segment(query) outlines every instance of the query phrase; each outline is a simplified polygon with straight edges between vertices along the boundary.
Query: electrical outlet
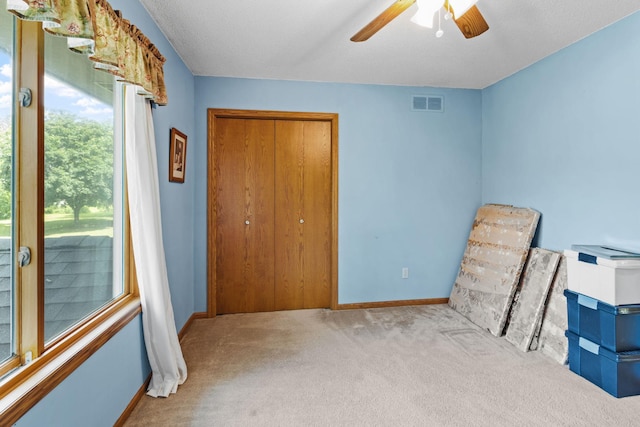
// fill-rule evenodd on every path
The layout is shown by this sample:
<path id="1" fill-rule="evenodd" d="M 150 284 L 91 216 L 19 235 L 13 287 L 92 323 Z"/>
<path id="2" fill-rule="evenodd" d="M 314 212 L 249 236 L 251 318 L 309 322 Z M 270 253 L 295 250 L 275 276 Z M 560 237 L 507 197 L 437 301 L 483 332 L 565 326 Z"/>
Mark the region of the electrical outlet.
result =
<path id="1" fill-rule="evenodd" d="M 408 279 L 409 277 L 409 269 L 407 267 L 403 267 L 405 268 L 402 268 L 402 279 Z"/>

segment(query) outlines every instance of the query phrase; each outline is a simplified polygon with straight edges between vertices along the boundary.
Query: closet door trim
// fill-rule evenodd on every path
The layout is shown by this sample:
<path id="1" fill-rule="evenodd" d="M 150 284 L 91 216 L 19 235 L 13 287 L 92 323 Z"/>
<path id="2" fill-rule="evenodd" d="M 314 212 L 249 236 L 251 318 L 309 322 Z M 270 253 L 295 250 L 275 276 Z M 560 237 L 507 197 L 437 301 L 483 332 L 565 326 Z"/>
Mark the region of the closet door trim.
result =
<path id="1" fill-rule="evenodd" d="M 215 169 L 216 155 L 215 150 L 216 120 L 224 118 L 281 120 L 312 121 L 327 121 L 331 123 L 331 243 L 331 309 L 338 309 L 338 114 L 332 113 L 289 112 L 277 111 L 214 109 L 208 109 L 208 156 L 207 179 L 207 276 L 208 302 L 207 313 L 208 317 L 216 317 L 216 234 L 216 178 Z"/>

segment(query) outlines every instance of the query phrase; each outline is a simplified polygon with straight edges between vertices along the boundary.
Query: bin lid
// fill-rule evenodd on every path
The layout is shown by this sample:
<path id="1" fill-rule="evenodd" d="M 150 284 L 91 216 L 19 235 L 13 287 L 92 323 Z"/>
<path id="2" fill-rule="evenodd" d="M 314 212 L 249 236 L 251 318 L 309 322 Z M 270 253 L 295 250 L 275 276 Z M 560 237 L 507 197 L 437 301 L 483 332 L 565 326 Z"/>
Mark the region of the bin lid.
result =
<path id="1" fill-rule="evenodd" d="M 601 258 L 614 260 L 619 259 L 640 259 L 640 253 L 630 251 L 609 246 L 597 245 L 572 245 L 571 248 L 574 251 L 591 255 Z"/>
<path id="2" fill-rule="evenodd" d="M 617 363 L 635 363 L 640 361 L 640 351 L 634 350 L 635 351 L 619 352 L 617 353 L 605 348 L 600 345 L 599 350 L 600 357 L 601 355 Z"/>
<path id="3" fill-rule="evenodd" d="M 565 335 L 570 343 L 589 352 L 606 358 L 617 363 L 630 363 L 640 362 L 640 351 L 637 350 L 625 352 L 614 352 L 602 346 L 592 342 L 566 329 Z"/>
<path id="4" fill-rule="evenodd" d="M 599 310 L 614 315 L 636 315 L 640 314 L 640 304 L 634 304 L 613 306 L 604 302 L 588 296 L 574 292 L 568 289 L 564 289 L 564 294 L 568 301 L 574 302 L 580 305 L 595 310 Z"/>

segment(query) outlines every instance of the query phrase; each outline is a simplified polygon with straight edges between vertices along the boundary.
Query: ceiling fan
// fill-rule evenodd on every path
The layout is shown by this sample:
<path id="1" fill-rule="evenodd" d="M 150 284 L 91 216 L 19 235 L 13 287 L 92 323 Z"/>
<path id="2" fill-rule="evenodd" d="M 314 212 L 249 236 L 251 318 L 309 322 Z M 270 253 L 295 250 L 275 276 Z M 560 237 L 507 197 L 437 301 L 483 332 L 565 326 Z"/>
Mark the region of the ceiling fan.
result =
<path id="1" fill-rule="evenodd" d="M 396 0 L 395 2 L 353 36 L 350 40 L 354 42 L 361 42 L 367 40 L 390 22 L 415 3 L 418 3 L 418 11 L 411 20 L 416 24 L 432 28 L 433 26 L 435 13 L 440 11 L 441 7 L 445 9 L 447 14 L 445 18 L 453 16 L 458 27 L 466 38 L 472 38 L 478 36 L 488 30 L 489 26 L 478 9 L 475 4 L 479 0 Z M 442 34 L 440 28 L 436 34 L 439 38 Z"/>

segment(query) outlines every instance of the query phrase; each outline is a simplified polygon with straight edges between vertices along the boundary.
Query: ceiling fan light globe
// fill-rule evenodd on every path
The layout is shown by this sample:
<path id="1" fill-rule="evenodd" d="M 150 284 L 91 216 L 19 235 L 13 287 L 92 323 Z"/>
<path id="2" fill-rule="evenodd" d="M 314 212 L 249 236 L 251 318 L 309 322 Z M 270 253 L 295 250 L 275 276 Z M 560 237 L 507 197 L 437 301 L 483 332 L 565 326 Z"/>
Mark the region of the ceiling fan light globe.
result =
<path id="1" fill-rule="evenodd" d="M 440 0 L 417 0 L 418 11 L 416 13 L 411 19 L 412 22 L 418 25 L 429 28 L 433 28 L 434 20 L 434 16 L 437 11 L 442 7 Z"/>
<path id="2" fill-rule="evenodd" d="M 456 19 L 460 18 L 463 15 L 473 6 L 477 3 L 478 0 L 448 0 Z"/>
<path id="3" fill-rule="evenodd" d="M 412 22 L 420 26 L 428 28 L 433 28 L 434 15 L 430 16 L 420 11 L 419 11 L 411 18 L 411 22 Z"/>

